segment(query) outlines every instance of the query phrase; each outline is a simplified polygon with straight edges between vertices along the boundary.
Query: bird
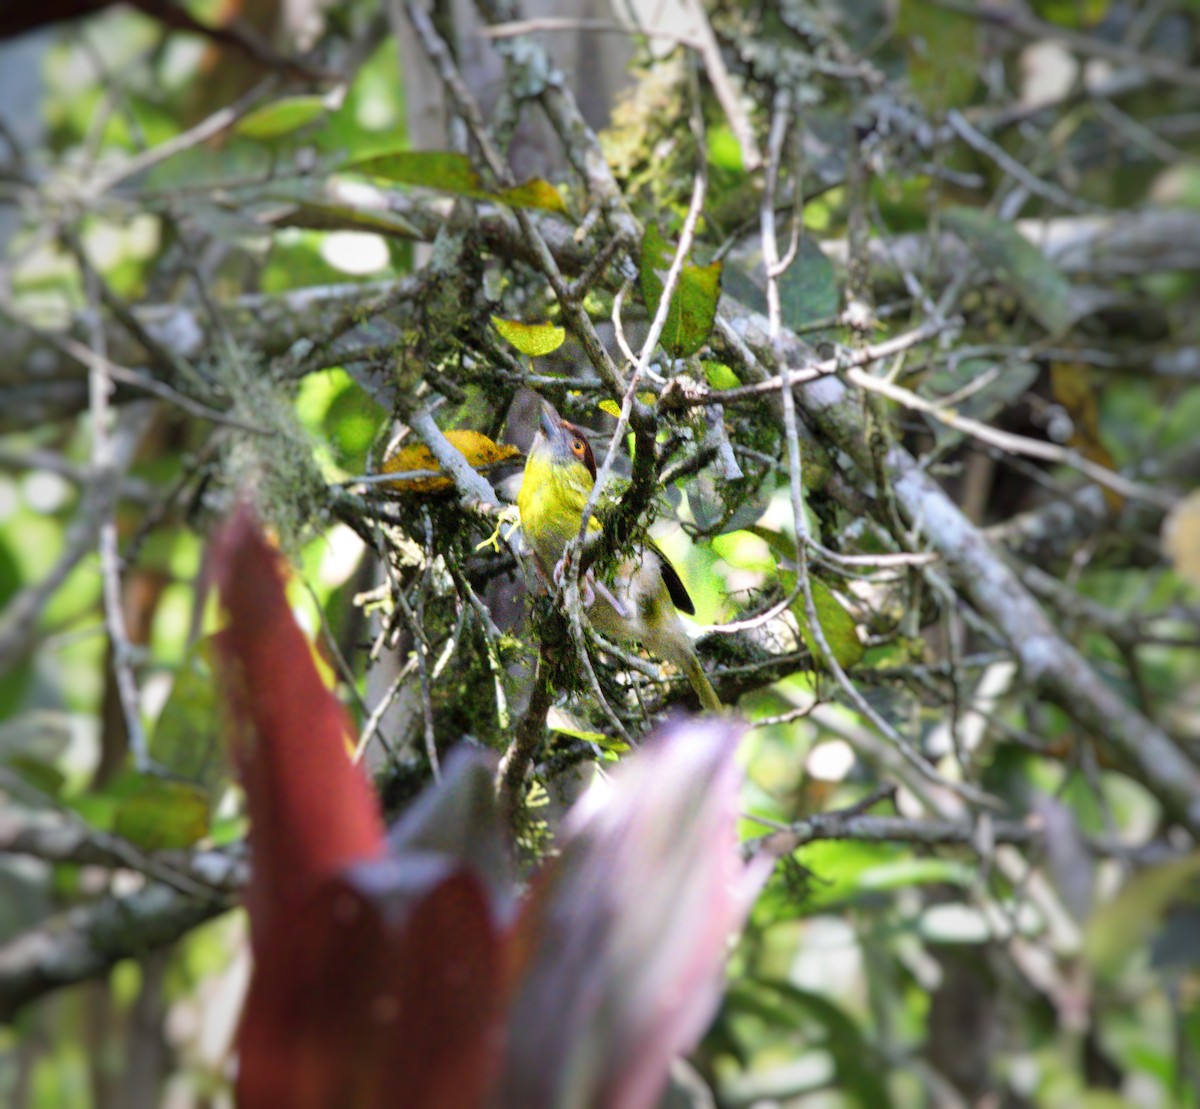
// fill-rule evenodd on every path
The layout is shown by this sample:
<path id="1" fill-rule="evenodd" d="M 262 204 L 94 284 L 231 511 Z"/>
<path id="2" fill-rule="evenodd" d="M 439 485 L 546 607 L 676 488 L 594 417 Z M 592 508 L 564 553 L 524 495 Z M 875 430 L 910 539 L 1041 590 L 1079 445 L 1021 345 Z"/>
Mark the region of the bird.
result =
<path id="1" fill-rule="evenodd" d="M 589 576 L 581 590 L 589 622 L 598 633 L 616 642 L 640 641 L 651 653 L 679 668 L 685 674 L 706 711 L 722 713 L 723 706 L 705 673 L 677 609 L 691 615 L 696 609 L 676 569 L 657 545 L 647 537 L 618 565 L 611 588 Z M 597 472 L 593 451 L 582 429 L 562 418 L 550 402 L 542 400 L 538 430 L 529 449 L 517 500 L 522 531 L 544 578 L 559 581 L 566 545 L 579 534 L 584 508 L 594 487 Z M 593 516 L 589 517 L 587 547 L 601 536 L 602 524 Z"/>

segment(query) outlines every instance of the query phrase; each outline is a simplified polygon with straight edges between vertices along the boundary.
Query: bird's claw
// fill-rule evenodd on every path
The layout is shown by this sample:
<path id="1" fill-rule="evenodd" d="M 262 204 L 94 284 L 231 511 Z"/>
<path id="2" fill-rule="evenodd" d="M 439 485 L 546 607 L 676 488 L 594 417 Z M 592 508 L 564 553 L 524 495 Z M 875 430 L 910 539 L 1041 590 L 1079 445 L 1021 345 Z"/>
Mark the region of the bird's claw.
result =
<path id="1" fill-rule="evenodd" d="M 618 613 L 624 615 L 623 609 L 615 600 L 610 592 L 600 583 L 595 580 L 593 571 L 589 568 L 581 577 L 579 582 L 581 606 L 585 609 L 589 609 L 594 605 L 597 591 L 611 603 Z M 552 575 L 555 586 L 561 589 L 566 570 L 566 559 L 564 555 L 555 566 Z"/>
<path id="2" fill-rule="evenodd" d="M 601 582 L 597 581 L 593 581 L 595 592 L 600 594 L 609 604 L 620 618 L 624 619 L 628 619 L 629 613 L 627 609 L 607 587 Z M 589 571 L 589 579 L 592 573 Z M 592 601 L 588 601 L 589 607 Z M 594 595 L 592 599 L 594 602 Z"/>

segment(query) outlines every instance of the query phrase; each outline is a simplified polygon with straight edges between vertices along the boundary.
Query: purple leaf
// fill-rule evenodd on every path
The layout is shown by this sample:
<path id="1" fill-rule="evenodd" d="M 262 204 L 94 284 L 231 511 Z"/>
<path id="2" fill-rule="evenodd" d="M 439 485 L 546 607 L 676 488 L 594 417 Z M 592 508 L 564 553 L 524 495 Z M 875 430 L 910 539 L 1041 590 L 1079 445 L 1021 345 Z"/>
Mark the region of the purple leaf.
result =
<path id="1" fill-rule="evenodd" d="M 736 839 L 740 774 L 732 760 L 740 729 L 725 720 L 697 720 L 672 724 L 616 769 L 607 788 L 590 791 L 567 817 L 561 836 L 561 853 L 538 876 L 517 925 L 517 976 L 499 1104 L 535 1108 L 567 1104 L 630 1109 L 653 1105 L 663 1089 L 672 1057 L 693 1047 L 711 1020 L 719 999 L 727 947 L 769 871 L 769 860 L 743 864 Z"/>

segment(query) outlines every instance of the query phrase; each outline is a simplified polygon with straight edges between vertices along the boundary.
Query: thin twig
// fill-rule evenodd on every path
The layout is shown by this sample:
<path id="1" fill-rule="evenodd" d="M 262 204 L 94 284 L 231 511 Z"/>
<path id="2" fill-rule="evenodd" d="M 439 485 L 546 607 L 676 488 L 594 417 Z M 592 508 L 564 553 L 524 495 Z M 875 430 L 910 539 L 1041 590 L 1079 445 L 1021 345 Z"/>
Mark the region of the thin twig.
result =
<path id="1" fill-rule="evenodd" d="M 80 506 L 66 529 L 62 551 L 46 576 L 13 596 L 0 616 L 0 671 L 6 671 L 28 651 L 35 632 L 38 619 L 47 602 L 79 562 L 96 547 L 100 524 L 110 509 L 111 499 L 123 473 L 128 469 L 139 446 L 154 417 L 157 406 L 149 402 L 141 402 L 123 407 L 110 438 L 112 465 L 110 471 L 91 474 Z"/>
<path id="2" fill-rule="evenodd" d="M 278 79 L 272 76 L 263 80 L 231 104 L 216 111 L 195 126 L 132 158 L 123 164 L 87 182 L 85 186 L 85 199 L 95 201 L 115 186 L 186 150 L 195 148 L 231 127 L 251 110 L 278 85 Z"/>
<path id="3" fill-rule="evenodd" d="M 665 277 L 658 305 L 623 397 L 621 410 L 602 463 L 583 511 L 576 547 L 582 546 L 593 511 L 618 455 L 628 427 L 639 383 L 657 347 L 669 314 L 672 300 L 690 250 L 703 207 L 707 189 L 707 169 L 701 120 L 697 125 L 699 146 L 690 203 L 671 264 Z M 653 453 L 653 438 L 647 436 L 651 457 Z"/>
<path id="4" fill-rule="evenodd" d="M 856 367 L 869 365 L 930 341 L 945 331 L 960 325 L 961 320 L 952 319 L 938 322 L 927 322 L 910 331 L 879 343 L 834 357 L 814 362 L 802 369 L 788 370 L 778 376 L 765 378 L 748 385 L 722 390 L 701 388 L 687 394 L 672 395 L 670 406 L 693 407 L 715 404 L 730 404 L 761 398 L 780 391 L 785 383 L 792 388 Z M 723 317 L 726 326 L 729 318 Z"/>
<path id="5" fill-rule="evenodd" d="M 507 39 L 529 34 L 552 32 L 583 31 L 662 39 L 680 44 L 695 50 L 701 50 L 701 41 L 666 28 L 648 27 L 597 19 L 546 16 L 499 23 L 483 28 L 480 33 L 486 38 L 497 39 Z"/>
<path id="6" fill-rule="evenodd" d="M 802 460 L 793 391 L 786 383 L 786 375 L 781 375 L 781 393 L 785 436 L 789 460 L 789 484 L 794 522 L 797 581 L 804 598 L 808 630 L 819 651 L 821 659 L 855 707 L 904 757 L 923 776 L 933 783 L 956 792 L 980 804 L 993 805 L 997 803 L 990 795 L 967 784 L 948 782 L 874 709 L 849 678 L 828 642 L 818 612 L 807 567 L 808 525 L 803 500 Z M 776 239 L 774 193 L 791 113 L 791 94 L 785 89 L 777 92 L 773 106 L 768 146 L 768 165 L 761 208 L 761 240 L 767 280 L 768 338 L 781 365 L 784 361 L 781 339 L 781 307 L 778 280 L 782 272 Z"/>
<path id="7" fill-rule="evenodd" d="M 486 124 L 481 109 L 461 75 L 451 52 L 435 28 L 428 14 L 413 0 L 393 0 L 398 3 L 402 2 L 424 50 L 437 71 L 480 149 L 489 168 L 502 186 L 511 187 L 517 182 Z M 625 383 L 621 373 L 601 342 L 589 317 L 580 303 L 573 298 L 557 262 L 529 212 L 519 207 L 513 210 L 524 239 L 532 250 L 535 263 L 549 282 L 561 306 L 564 318 L 584 348 L 586 354 L 615 396 L 624 395 Z M 645 406 L 635 408 L 634 429 L 650 424 L 650 416 Z"/>
<path id="8" fill-rule="evenodd" d="M 101 512 L 97 535 L 105 619 L 111 649 L 114 678 L 125 721 L 129 747 L 138 770 L 144 772 L 150 769 L 148 742 L 141 718 L 141 701 L 133 670 L 134 652 L 126 628 L 120 574 L 118 534 L 111 494 Z M 92 310 L 91 345 L 96 357 L 89 368 L 89 393 L 92 436 L 91 465 L 94 472 L 107 478 L 106 486 L 112 493 L 117 483 L 116 460 L 110 436 L 109 395 L 113 387 L 107 371 L 106 341 L 100 314 L 98 279 L 94 272 L 87 271 L 85 281 Z"/>
<path id="9" fill-rule="evenodd" d="M 356 743 L 352 759 L 356 763 L 361 760 L 372 735 L 376 735 L 389 755 L 394 758 L 395 754 L 380 728 L 380 723 L 391 706 L 404 683 L 411 675 L 416 667 L 416 659 L 411 657 L 400 669 L 376 705 L 367 716 Z"/>
<path id="10" fill-rule="evenodd" d="M 969 123 L 958 109 L 951 109 L 947 114 L 947 123 L 960 138 L 974 149 L 990 158 L 1006 173 L 1035 195 L 1073 211 L 1083 213 L 1098 210 L 1098 206 L 1087 203 L 1058 186 L 1038 178 L 1000 146 L 989 139 Z"/>
<path id="11" fill-rule="evenodd" d="M 1180 66 L 1174 60 L 1158 55 L 1145 53 L 1120 43 L 1116 43 L 1041 20 L 1015 7 L 996 8 L 991 6 L 977 7 L 966 0 L 933 0 L 935 6 L 1002 27 L 1028 38 L 1060 42 L 1071 50 L 1088 56 L 1101 58 L 1142 71 L 1157 80 L 1194 90 L 1200 88 L 1200 70 Z"/>
<path id="12" fill-rule="evenodd" d="M 858 368 L 849 368 L 845 374 L 847 380 L 865 390 L 882 395 L 914 411 L 920 411 L 955 429 L 971 435 L 1001 450 L 1053 462 L 1076 469 L 1092 480 L 1126 497 L 1139 499 L 1169 510 L 1176 502 L 1176 496 L 1124 477 L 1084 457 L 1078 452 L 1056 444 L 1001 430 L 969 417 L 959 415 L 954 409 L 941 402 L 930 401 L 909 390 Z"/>

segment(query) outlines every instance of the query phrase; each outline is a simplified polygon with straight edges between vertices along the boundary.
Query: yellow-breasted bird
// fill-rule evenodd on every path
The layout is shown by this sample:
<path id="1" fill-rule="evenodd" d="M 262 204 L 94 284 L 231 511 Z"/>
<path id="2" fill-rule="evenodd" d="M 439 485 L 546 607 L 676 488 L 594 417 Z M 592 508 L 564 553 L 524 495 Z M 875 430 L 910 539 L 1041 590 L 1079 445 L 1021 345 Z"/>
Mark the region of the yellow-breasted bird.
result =
<path id="1" fill-rule="evenodd" d="M 649 651 L 679 668 L 687 677 L 705 709 L 719 713 L 723 707 L 703 669 L 676 608 L 693 615 L 694 605 L 676 570 L 656 544 L 649 539 L 618 566 L 611 590 L 594 581 L 586 616 L 599 633 L 615 641 L 640 640 Z M 596 465 L 591 447 L 580 428 L 562 419 L 552 405 L 541 402 L 540 425 L 528 455 L 517 500 L 523 533 L 535 554 L 539 568 L 549 581 L 555 578 L 568 543 L 579 533 L 583 511 L 596 479 Z M 599 537 L 601 526 L 594 516 L 589 519 L 589 538 Z"/>

